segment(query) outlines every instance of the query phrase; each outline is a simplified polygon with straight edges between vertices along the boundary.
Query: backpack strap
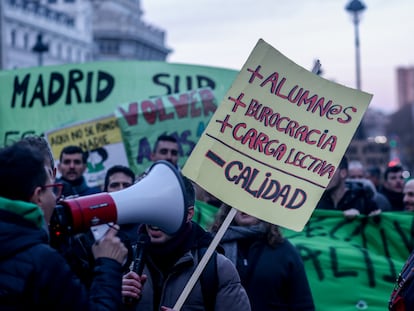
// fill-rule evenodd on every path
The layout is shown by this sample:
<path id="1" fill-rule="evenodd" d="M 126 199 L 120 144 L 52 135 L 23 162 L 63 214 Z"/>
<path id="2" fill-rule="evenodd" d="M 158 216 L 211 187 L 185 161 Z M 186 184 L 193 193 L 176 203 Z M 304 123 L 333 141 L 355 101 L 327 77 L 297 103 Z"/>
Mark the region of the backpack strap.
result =
<path id="1" fill-rule="evenodd" d="M 216 296 L 218 291 L 219 285 L 217 270 L 217 251 L 214 251 L 202 272 L 200 276 L 200 280 L 203 297 L 205 308 L 206 311 L 214 311 L 215 309 Z M 207 248 L 199 248 L 198 251 L 199 262 L 206 252 Z"/>

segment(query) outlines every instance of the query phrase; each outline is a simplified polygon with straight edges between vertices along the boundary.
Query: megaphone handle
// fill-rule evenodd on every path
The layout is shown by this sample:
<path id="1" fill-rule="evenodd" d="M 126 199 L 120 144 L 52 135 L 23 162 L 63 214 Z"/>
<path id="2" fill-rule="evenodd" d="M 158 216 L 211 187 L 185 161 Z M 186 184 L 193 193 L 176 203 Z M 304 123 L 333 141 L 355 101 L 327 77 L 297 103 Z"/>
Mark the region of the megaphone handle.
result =
<path id="1" fill-rule="evenodd" d="M 144 234 L 140 234 L 136 244 L 135 243 L 134 250 L 134 257 L 131 271 L 137 272 L 136 273 L 140 276 L 142 275 L 145 263 L 146 251 L 147 247 L 150 242 L 150 239 L 148 235 Z M 134 304 L 138 302 L 142 296 L 141 295 L 139 299 L 135 299 L 131 297 L 125 297 L 124 302 L 126 304 L 131 305 L 129 304 Z"/>
<path id="2" fill-rule="evenodd" d="M 237 211 L 235 208 L 232 208 L 226 217 L 223 223 L 220 227 L 217 233 L 207 249 L 201 260 L 199 262 L 194 272 L 190 278 L 182 292 L 173 308 L 176 311 L 180 311 L 184 303 L 195 284 L 208 262 L 210 258 L 217 246 L 228 227 L 232 221 Z"/>

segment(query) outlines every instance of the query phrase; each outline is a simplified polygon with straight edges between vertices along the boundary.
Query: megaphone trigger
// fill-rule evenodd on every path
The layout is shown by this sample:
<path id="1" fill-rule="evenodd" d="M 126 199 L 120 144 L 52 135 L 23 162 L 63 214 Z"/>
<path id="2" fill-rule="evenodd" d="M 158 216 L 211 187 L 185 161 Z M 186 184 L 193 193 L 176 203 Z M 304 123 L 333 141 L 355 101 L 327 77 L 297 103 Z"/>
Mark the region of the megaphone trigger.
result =
<path id="1" fill-rule="evenodd" d="M 106 223 L 108 224 L 104 224 L 93 226 L 90 229 L 94 237 L 95 242 L 99 242 L 108 231 L 113 225 L 113 223 Z"/>

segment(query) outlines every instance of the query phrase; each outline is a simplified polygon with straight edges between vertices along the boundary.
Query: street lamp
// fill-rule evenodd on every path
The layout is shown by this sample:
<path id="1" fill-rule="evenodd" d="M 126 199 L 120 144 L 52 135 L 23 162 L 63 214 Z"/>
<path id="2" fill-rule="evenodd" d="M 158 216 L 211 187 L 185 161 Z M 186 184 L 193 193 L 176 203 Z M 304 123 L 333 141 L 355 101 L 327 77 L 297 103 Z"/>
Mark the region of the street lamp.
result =
<path id="1" fill-rule="evenodd" d="M 41 33 L 37 35 L 37 39 L 35 44 L 32 49 L 33 52 L 38 54 L 38 66 L 42 66 L 43 60 L 43 53 L 48 52 L 49 48 L 48 44 L 45 44 L 43 41 L 43 36 Z"/>
<path id="2" fill-rule="evenodd" d="M 359 33 L 358 28 L 361 14 L 366 8 L 366 7 L 361 1 L 357 0 L 353 0 L 346 6 L 346 10 L 352 15 L 353 21 L 355 28 L 355 43 L 356 71 L 356 86 L 359 91 L 361 88 L 360 67 L 360 61 L 359 40 Z"/>

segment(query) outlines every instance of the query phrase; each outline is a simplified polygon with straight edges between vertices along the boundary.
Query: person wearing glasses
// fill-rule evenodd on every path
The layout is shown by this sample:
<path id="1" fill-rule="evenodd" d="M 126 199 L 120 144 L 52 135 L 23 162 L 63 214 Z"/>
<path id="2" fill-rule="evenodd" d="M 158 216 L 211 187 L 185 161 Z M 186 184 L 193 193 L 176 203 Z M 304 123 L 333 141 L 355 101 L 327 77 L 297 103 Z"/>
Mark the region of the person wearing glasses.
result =
<path id="1" fill-rule="evenodd" d="M 29 135 L 31 136 L 26 136 L 19 141 L 18 143 L 27 144 L 33 147 L 39 151 L 43 156 L 45 165 L 49 172 L 50 176 L 52 176 L 52 179 L 55 180 L 56 174 L 56 170 L 54 158 L 48 142 L 44 137 L 35 135 Z"/>
<path id="2" fill-rule="evenodd" d="M 45 224 L 49 223 L 62 187 L 61 183 L 55 183 L 49 169 L 45 164 L 45 159 L 38 149 L 23 143 L 16 143 L 0 150 L 0 218 L 0 310 L 27 310 L 31 309 L 50 310 L 119 310 L 121 303 L 122 265 L 127 255 L 127 248 L 116 235 L 118 226 L 112 227 L 99 242 L 94 244 L 92 250 L 96 260 L 93 282 L 88 291 L 76 277 L 63 257 L 49 245 L 48 232 Z"/>

